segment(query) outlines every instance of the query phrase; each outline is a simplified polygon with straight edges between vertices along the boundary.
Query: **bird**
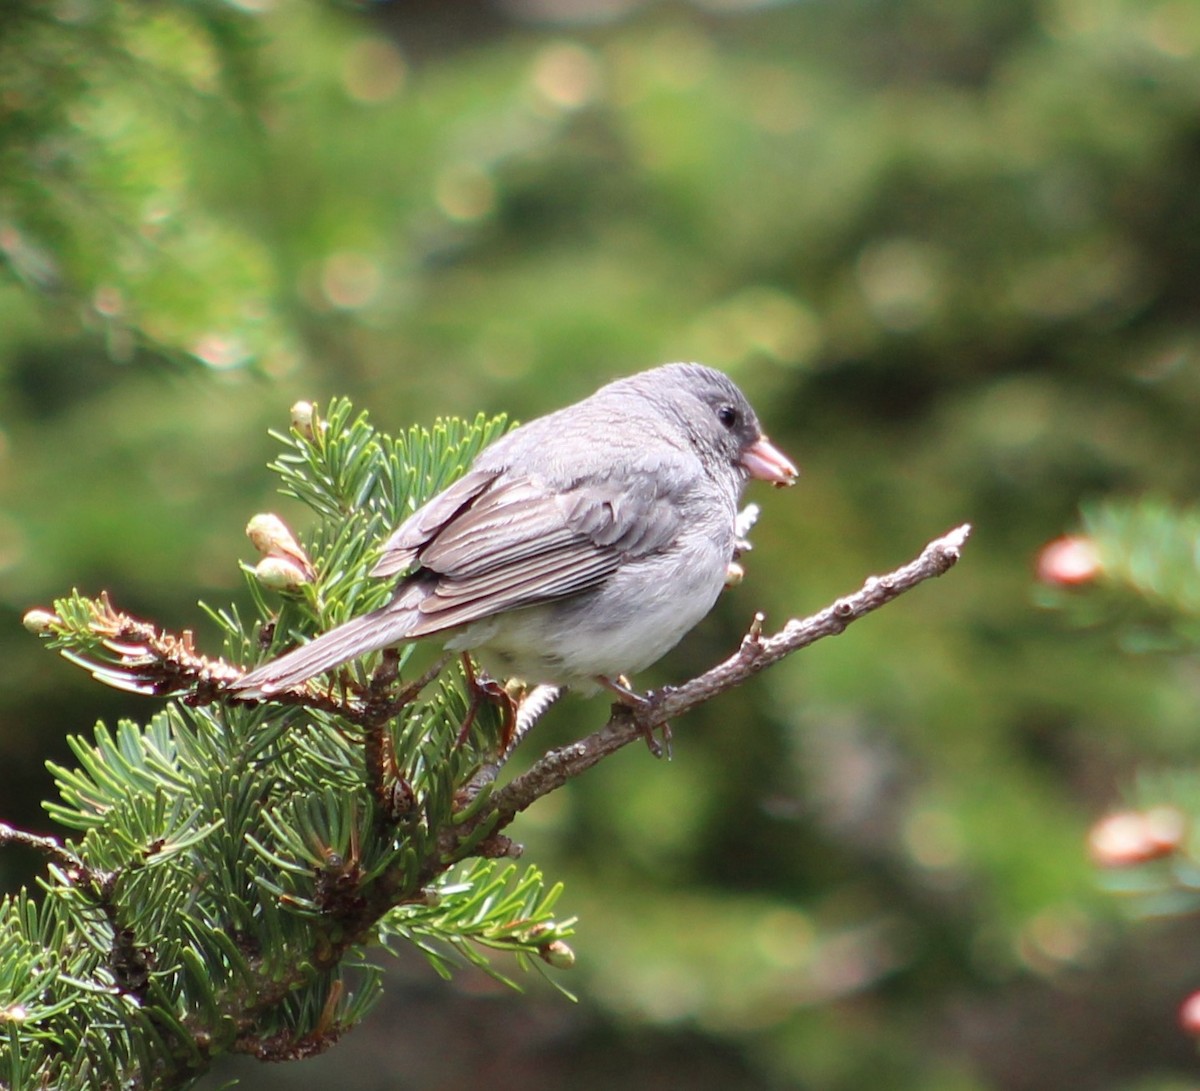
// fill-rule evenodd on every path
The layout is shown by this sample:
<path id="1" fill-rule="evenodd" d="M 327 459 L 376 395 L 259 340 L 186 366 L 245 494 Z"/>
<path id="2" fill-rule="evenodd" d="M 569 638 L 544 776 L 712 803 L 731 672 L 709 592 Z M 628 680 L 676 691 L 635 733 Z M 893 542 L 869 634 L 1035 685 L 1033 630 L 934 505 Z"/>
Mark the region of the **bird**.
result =
<path id="1" fill-rule="evenodd" d="M 671 363 L 613 381 L 577 403 L 522 424 L 482 449 L 462 476 L 411 513 L 382 544 L 372 577 L 398 579 L 390 601 L 245 674 L 230 687 L 238 699 L 267 699 L 367 653 L 422 639 L 440 639 L 447 651 L 479 655 L 493 676 L 594 694 L 601 687 L 627 694 L 628 678 L 657 661 L 709 612 L 721 593 L 739 542 L 735 525 L 741 493 L 751 477 L 780 486 L 793 484 L 799 470 L 764 434 L 757 416 L 740 389 L 721 371 L 696 363 Z"/>

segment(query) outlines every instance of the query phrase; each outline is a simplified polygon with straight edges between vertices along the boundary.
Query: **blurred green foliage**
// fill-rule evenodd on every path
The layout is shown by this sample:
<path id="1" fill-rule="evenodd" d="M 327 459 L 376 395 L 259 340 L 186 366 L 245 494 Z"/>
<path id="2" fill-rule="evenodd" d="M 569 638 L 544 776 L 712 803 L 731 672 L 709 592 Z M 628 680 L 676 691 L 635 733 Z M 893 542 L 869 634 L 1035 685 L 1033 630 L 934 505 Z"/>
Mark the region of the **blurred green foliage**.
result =
<path id="1" fill-rule="evenodd" d="M 267 439 L 297 398 L 349 394 L 391 432 L 442 414 L 505 410 L 523 419 L 576 398 L 613 376 L 669 359 L 699 359 L 732 372 L 805 475 L 795 491 L 766 497 L 746 583 L 643 684 L 684 677 L 730 650 L 756 608 L 777 621 L 822 605 L 966 518 L 977 532 L 960 569 L 679 724 L 670 767 L 626 752 L 531 813 L 518 830 L 533 861 L 567 880 L 563 911 L 579 914 L 579 1010 L 562 1014 L 557 997 L 502 1003 L 405 978 L 387 1043 L 388 1088 L 474 1080 L 496 1054 L 510 1062 L 493 1085 L 533 1072 L 581 1087 L 628 1083 L 779 1087 L 972 1091 L 1175 1088 L 1196 1069 L 1173 1012 L 1200 979 L 1200 944 L 1189 929 L 1126 931 L 1093 882 L 1084 836 L 1144 764 L 1186 764 L 1196 756 L 1196 684 L 1188 664 L 1130 654 L 1102 629 L 1074 627 L 1040 609 L 1032 558 L 1096 496 L 1195 494 L 1200 413 L 1200 7 L 1188 0 L 867 0 L 320 4 L 296 0 L 120 4 L 107 0 L 9 0 L 0 21 L 0 596 L 5 818 L 33 822 L 65 733 L 142 708 L 86 686 L 18 628 L 19 613 L 77 584 L 177 628 L 202 620 L 194 601 L 235 595 L 245 519 L 268 504 Z M 403 1067 L 407 1057 L 471 1023 L 479 1033 L 441 1069 Z M 564 740 L 599 722 L 603 711 L 576 700 L 538 730 Z M 18 882 L 22 860 L 5 853 L 0 872 Z"/>

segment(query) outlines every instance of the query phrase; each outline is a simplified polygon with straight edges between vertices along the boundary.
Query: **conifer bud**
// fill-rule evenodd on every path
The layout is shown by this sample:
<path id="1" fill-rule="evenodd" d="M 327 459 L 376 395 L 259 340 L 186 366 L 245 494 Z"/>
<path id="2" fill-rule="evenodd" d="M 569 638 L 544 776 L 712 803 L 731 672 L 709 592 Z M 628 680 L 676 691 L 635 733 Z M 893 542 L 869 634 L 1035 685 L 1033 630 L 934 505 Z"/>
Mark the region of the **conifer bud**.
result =
<path id="1" fill-rule="evenodd" d="M 57 614 L 44 609 L 31 609 L 23 616 L 23 624 L 27 631 L 36 635 L 45 635 L 55 632 L 62 624 L 61 620 Z"/>
<path id="2" fill-rule="evenodd" d="M 258 551 L 265 556 L 273 554 L 286 554 L 300 551 L 293 534 L 283 521 L 276 515 L 269 513 L 260 513 L 251 518 L 246 528 L 246 535 Z"/>
<path id="3" fill-rule="evenodd" d="M 1093 582 L 1102 572 L 1099 552 L 1093 540 L 1084 536 L 1075 535 L 1060 537 L 1043 547 L 1037 558 L 1037 576 L 1042 582 L 1060 586 L 1078 586 Z"/>
<path id="4" fill-rule="evenodd" d="M 267 588 L 278 591 L 297 591 L 310 582 L 311 578 L 300 566 L 290 559 L 279 556 L 269 556 L 262 559 L 254 569 L 256 578 Z"/>
<path id="5" fill-rule="evenodd" d="M 1128 811 L 1111 814 L 1094 825 L 1087 840 L 1093 861 L 1104 867 L 1127 867 L 1161 858 L 1177 851 L 1182 844 L 1186 831 L 1185 816 L 1175 807 L 1162 806 L 1143 811 Z"/>
<path id="6" fill-rule="evenodd" d="M 557 969 L 565 970 L 574 968 L 576 958 L 573 949 L 567 944 L 560 940 L 554 940 L 539 949 L 539 956 L 548 964 Z"/>
<path id="7" fill-rule="evenodd" d="M 298 401 L 290 408 L 290 422 L 292 429 L 311 441 L 315 436 L 315 428 L 319 423 L 314 405 L 307 401 Z"/>
<path id="8" fill-rule="evenodd" d="M 1200 1037 L 1200 992 L 1194 992 L 1181 1004 L 1179 1011 L 1179 1021 L 1183 1030 L 1190 1035 Z"/>
<path id="9" fill-rule="evenodd" d="M 279 558 L 288 561 L 301 570 L 307 583 L 314 576 L 314 569 L 307 555 L 285 523 L 276 515 L 269 513 L 259 513 L 252 518 L 246 528 L 246 534 L 259 553 L 266 558 Z"/>

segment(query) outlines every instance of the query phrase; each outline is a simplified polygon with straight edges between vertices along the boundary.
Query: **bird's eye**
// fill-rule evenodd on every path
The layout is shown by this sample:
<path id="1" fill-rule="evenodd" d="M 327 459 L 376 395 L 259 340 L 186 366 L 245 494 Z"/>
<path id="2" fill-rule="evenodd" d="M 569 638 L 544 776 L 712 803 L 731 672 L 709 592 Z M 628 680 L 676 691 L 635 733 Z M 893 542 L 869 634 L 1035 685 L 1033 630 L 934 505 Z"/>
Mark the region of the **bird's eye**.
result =
<path id="1" fill-rule="evenodd" d="M 717 410 L 716 415 L 721 424 L 725 427 L 731 429 L 738 423 L 739 415 L 737 411 L 734 407 L 727 405 L 722 405 Z"/>

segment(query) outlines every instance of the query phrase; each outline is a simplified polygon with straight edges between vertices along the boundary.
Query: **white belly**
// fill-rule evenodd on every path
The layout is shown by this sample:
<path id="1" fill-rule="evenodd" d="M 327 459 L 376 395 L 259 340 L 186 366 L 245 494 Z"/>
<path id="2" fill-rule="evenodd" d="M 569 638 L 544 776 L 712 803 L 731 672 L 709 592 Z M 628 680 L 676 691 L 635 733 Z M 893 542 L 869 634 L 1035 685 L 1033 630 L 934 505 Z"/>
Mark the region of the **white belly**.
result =
<path id="1" fill-rule="evenodd" d="M 724 586 L 725 566 L 731 554 L 731 544 L 705 542 L 703 551 L 688 551 L 698 559 L 691 565 L 681 565 L 676 551 L 624 565 L 604 586 L 585 595 L 515 611 L 471 625 L 446 644 L 448 649 L 478 651 L 491 672 L 503 677 L 518 677 L 531 684 L 548 683 L 595 690 L 595 677 L 613 678 L 638 672 L 658 660 L 710 611 Z"/>

